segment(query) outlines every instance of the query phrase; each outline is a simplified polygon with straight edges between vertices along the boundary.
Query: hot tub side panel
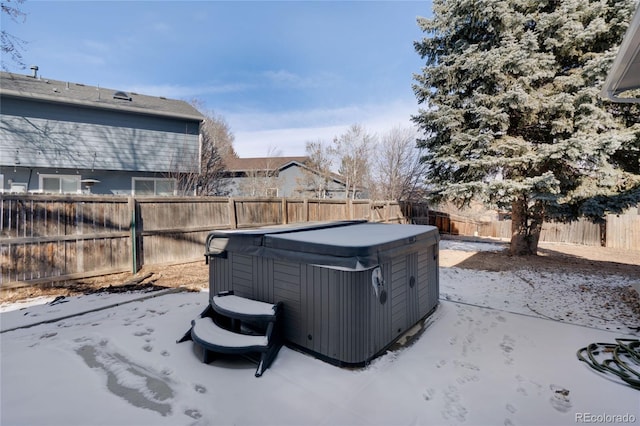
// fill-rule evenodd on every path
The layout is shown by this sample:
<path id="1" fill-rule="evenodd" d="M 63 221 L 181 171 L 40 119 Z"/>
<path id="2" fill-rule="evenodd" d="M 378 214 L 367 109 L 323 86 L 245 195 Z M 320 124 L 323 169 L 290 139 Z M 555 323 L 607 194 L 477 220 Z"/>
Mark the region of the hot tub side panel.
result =
<path id="1" fill-rule="evenodd" d="M 385 287 L 388 293 L 386 303 L 382 303 L 375 296 L 370 302 L 370 320 L 371 328 L 370 351 L 372 356 L 378 354 L 395 342 L 398 338 L 431 312 L 437 306 L 439 294 L 438 282 L 437 245 L 432 245 L 408 254 L 396 257 L 381 265 Z"/>
<path id="2" fill-rule="evenodd" d="M 418 289 L 419 317 L 421 318 L 427 315 L 438 305 L 439 299 L 439 248 L 438 244 L 434 244 L 427 249 L 418 253 Z"/>
<path id="3" fill-rule="evenodd" d="M 228 252 L 226 257 L 210 257 L 210 297 L 221 291 L 232 290 L 240 296 L 272 303 L 283 302 L 283 323 L 285 339 L 296 346 L 313 353 L 335 364 L 361 364 L 367 362 L 390 345 L 405 332 L 437 306 L 439 293 L 438 270 L 438 245 L 417 246 L 410 252 L 392 258 L 381 265 L 387 298 L 384 304 L 376 297 L 371 280 L 372 270 L 357 271 L 339 270 L 257 256 Z"/>
<path id="4" fill-rule="evenodd" d="M 301 341 L 305 331 L 302 324 L 303 310 L 301 303 L 301 289 L 300 285 L 301 269 L 301 265 L 295 263 L 272 260 L 274 275 L 272 285 L 273 302 L 283 302 L 283 326 L 285 338 L 290 341 Z M 263 279 L 259 282 L 263 285 L 267 284 Z"/>
<path id="5" fill-rule="evenodd" d="M 392 309 L 394 304 L 393 299 L 394 296 L 391 281 L 391 262 L 386 262 L 380 265 L 384 284 L 384 289 L 387 293 L 387 299 L 383 302 L 380 296 L 376 297 L 375 292 L 372 291 L 372 295 L 367 299 L 370 307 L 369 314 L 370 331 L 369 348 L 370 358 L 379 352 L 389 344 L 393 340 L 392 329 L 393 316 Z M 371 282 L 368 287 L 372 288 Z"/>
<path id="6" fill-rule="evenodd" d="M 254 257 L 229 252 L 226 257 L 211 257 L 209 260 L 209 278 L 210 298 L 223 291 L 233 290 L 239 296 L 251 298 L 255 298 L 254 292 L 253 265 Z"/>
<path id="7" fill-rule="evenodd" d="M 307 331 L 304 341 L 293 341 L 297 344 L 325 357 L 327 361 L 342 364 L 360 364 L 366 362 L 373 354 L 369 345 L 370 324 L 369 319 L 370 315 L 369 311 L 372 292 L 371 284 L 371 271 L 346 271 L 324 268 L 311 265 L 303 265 L 303 278 L 301 282 L 301 298 L 304 315 L 302 322 Z"/>

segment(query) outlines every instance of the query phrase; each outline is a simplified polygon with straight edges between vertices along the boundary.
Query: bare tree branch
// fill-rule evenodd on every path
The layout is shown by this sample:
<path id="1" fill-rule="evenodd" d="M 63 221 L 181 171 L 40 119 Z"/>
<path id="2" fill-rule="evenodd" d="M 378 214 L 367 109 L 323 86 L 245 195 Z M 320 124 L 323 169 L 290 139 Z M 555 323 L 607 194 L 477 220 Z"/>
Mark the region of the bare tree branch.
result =
<path id="1" fill-rule="evenodd" d="M 332 153 L 338 157 L 340 163 L 339 174 L 343 176 L 346 180 L 345 197 L 355 199 L 358 193 L 366 187 L 369 182 L 369 162 L 370 150 L 375 141 L 375 137 L 371 135 L 359 124 L 353 124 L 345 133 L 334 139 L 334 144 L 332 148 Z"/>
<path id="2" fill-rule="evenodd" d="M 298 192 L 304 195 L 311 192 L 315 198 L 326 198 L 329 190 L 329 184 L 331 180 L 331 169 L 332 161 L 331 154 L 328 147 L 318 140 L 314 142 L 308 141 L 305 146 L 306 155 L 309 159 L 307 163 L 308 169 L 303 169 L 303 175 L 298 181 Z"/>
<path id="3" fill-rule="evenodd" d="M 23 70 L 26 66 L 23 59 L 22 52 L 27 42 L 13 35 L 2 29 L 0 33 L 1 49 L 2 53 L 1 68 L 6 71 L 8 70 L 8 65 L 3 58 L 8 55 L 11 61 L 17 65 Z M 0 7 L 3 13 L 9 16 L 11 20 L 17 23 L 25 23 L 27 15 L 17 6 L 25 2 L 22 0 L 5 0 L 0 3 Z M 15 7 L 12 3 L 17 5 Z"/>
<path id="4" fill-rule="evenodd" d="M 374 167 L 372 171 L 372 178 L 373 184 L 371 190 L 375 199 L 410 200 L 421 198 L 424 194 L 423 181 L 424 183 L 425 165 L 420 160 L 423 151 L 416 146 L 417 133 L 413 128 L 396 126 L 381 136 L 374 157 Z"/>
<path id="5" fill-rule="evenodd" d="M 234 137 L 229 126 L 224 118 L 212 111 L 204 113 L 205 118 L 200 128 L 200 139 L 201 143 L 199 157 L 187 158 L 183 156 L 172 161 L 175 170 L 168 175 L 177 180 L 178 192 L 182 194 L 192 194 L 210 196 L 226 196 L 230 192 L 227 187 L 228 181 L 223 179 L 227 160 L 231 158 L 238 158 L 233 146 Z M 191 102 L 195 107 L 202 106 L 202 102 L 195 100 Z"/>

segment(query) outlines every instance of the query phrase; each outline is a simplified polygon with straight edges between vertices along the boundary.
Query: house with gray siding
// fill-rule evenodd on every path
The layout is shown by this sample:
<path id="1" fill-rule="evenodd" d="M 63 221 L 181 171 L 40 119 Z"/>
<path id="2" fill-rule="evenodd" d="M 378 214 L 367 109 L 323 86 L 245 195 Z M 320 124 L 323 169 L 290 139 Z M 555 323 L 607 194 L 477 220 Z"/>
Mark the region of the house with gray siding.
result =
<path id="1" fill-rule="evenodd" d="M 229 195 L 233 197 L 288 197 L 311 198 L 346 198 L 345 190 L 346 186 L 343 177 L 335 173 L 319 171 L 312 166 L 309 157 L 267 157 L 245 158 L 231 158 L 226 161 L 225 186 L 229 191 Z M 356 195 L 360 199 L 362 194 L 360 190 Z"/>
<path id="2" fill-rule="evenodd" d="M 49 79 L 37 75 L 37 67 L 32 67 L 33 74 L 25 75 L 2 72 L 0 76 L 0 192 L 59 193 L 83 193 L 125 195 L 176 195 L 189 174 L 199 173 L 201 144 L 200 129 L 204 116 L 187 102 L 106 88 Z"/>

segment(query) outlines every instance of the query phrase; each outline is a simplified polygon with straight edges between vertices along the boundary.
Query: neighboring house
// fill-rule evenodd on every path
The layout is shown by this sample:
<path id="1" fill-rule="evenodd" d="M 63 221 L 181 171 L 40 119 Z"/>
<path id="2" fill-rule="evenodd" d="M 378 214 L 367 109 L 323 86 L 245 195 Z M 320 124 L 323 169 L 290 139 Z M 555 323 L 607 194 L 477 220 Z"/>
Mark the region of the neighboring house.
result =
<path id="1" fill-rule="evenodd" d="M 230 192 L 229 196 L 264 197 L 290 197 L 313 198 L 345 198 L 345 180 L 340 176 L 331 172 L 323 173 L 309 166 L 309 157 L 261 157 L 257 158 L 233 158 L 226 161 L 226 187 Z M 357 193 L 356 197 L 361 198 L 362 193 Z"/>
<path id="2" fill-rule="evenodd" d="M 126 195 L 176 195 L 183 176 L 199 172 L 200 140 L 200 126 L 205 117 L 187 102 L 49 79 L 37 76 L 37 67 L 32 67 L 33 75 L 24 75 L 2 72 L 0 78 L 0 192 L 69 193 L 84 193 Z"/>

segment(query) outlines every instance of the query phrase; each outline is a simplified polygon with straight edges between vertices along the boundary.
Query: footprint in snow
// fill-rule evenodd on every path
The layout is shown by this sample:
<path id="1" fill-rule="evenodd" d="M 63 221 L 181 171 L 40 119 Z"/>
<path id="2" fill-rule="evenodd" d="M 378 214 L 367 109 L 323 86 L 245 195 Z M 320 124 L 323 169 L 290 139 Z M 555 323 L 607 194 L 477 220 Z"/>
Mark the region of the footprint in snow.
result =
<path id="1" fill-rule="evenodd" d="M 199 419 L 203 416 L 202 415 L 197 409 L 188 409 L 184 411 L 184 414 L 194 419 Z"/>
<path id="2" fill-rule="evenodd" d="M 55 332 L 48 332 L 50 333 L 46 333 L 40 336 L 40 339 L 50 338 L 55 336 L 59 333 Z"/>
<path id="3" fill-rule="evenodd" d="M 466 370 L 471 370 L 470 373 L 463 374 L 456 379 L 456 382 L 461 385 L 471 382 L 475 382 L 479 381 L 479 376 L 474 372 L 480 371 L 479 367 L 471 363 L 463 362 L 465 361 L 454 360 L 453 363 L 456 367 L 465 369 Z"/>
<path id="4" fill-rule="evenodd" d="M 514 361 L 513 357 L 511 353 L 514 349 L 515 343 L 514 339 L 507 335 L 504 335 L 502 343 L 499 345 L 502 350 L 505 359 L 504 363 L 508 365 L 512 365 Z"/>
<path id="5" fill-rule="evenodd" d="M 171 402 L 174 397 L 174 391 L 169 380 L 161 374 L 129 360 L 126 356 L 116 351 L 106 339 L 96 343 L 90 339 L 77 339 L 76 342 L 83 343 L 74 350 L 90 368 L 106 376 L 107 389 L 115 395 L 123 399 L 134 406 L 155 411 L 164 416 L 171 414 L 172 410 Z"/>
<path id="6" fill-rule="evenodd" d="M 436 393 L 435 389 L 431 388 L 427 389 L 423 393 L 423 398 L 427 401 L 429 401 L 433 399 Z"/>
<path id="7" fill-rule="evenodd" d="M 542 393 L 543 386 L 540 384 L 531 380 L 527 380 L 527 379 L 520 375 L 516 375 L 515 377 L 518 383 L 516 390 L 516 392 L 524 396 L 528 396 L 531 392 L 536 395 L 540 396 Z"/>
<path id="8" fill-rule="evenodd" d="M 550 399 L 551 405 L 558 411 L 565 413 L 571 411 L 572 405 L 569 396 L 570 391 L 560 386 L 552 384 L 550 388 L 553 393 Z"/>
<path id="9" fill-rule="evenodd" d="M 464 422 L 466 419 L 467 410 L 460 402 L 460 396 L 456 387 L 454 386 L 450 386 L 444 391 L 445 401 L 445 410 L 441 412 L 445 419 L 450 419 L 452 418 L 460 422 Z"/>
<path id="10" fill-rule="evenodd" d="M 461 385 L 468 383 L 478 382 L 480 380 L 478 376 L 476 375 L 470 374 L 469 374 L 458 377 L 456 380 L 457 383 Z"/>
<path id="11" fill-rule="evenodd" d="M 474 371 L 480 371 L 480 370 L 479 366 L 475 365 L 475 364 L 463 361 L 455 360 L 453 362 L 455 366 L 463 368 Z"/>

